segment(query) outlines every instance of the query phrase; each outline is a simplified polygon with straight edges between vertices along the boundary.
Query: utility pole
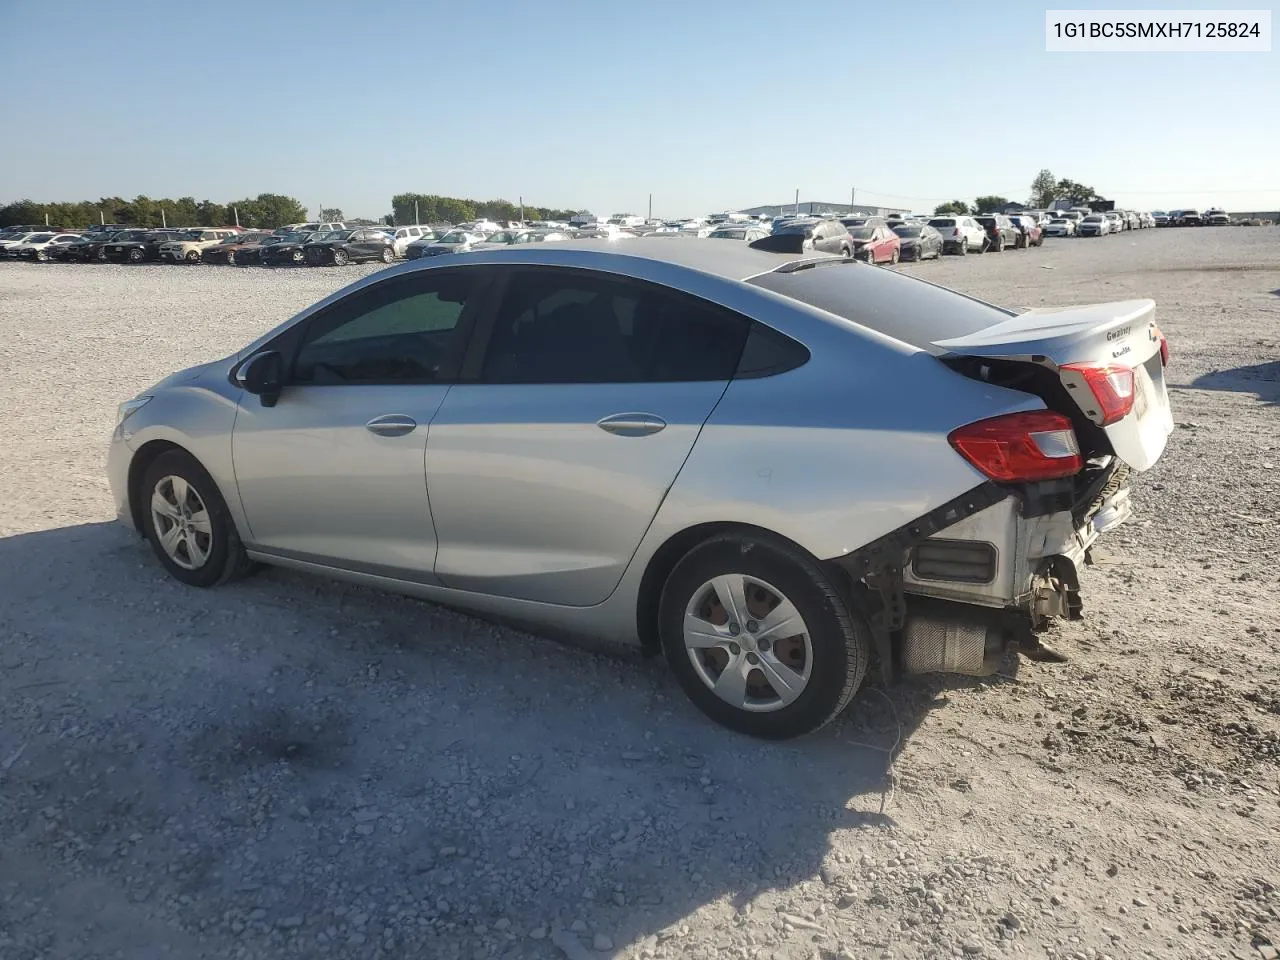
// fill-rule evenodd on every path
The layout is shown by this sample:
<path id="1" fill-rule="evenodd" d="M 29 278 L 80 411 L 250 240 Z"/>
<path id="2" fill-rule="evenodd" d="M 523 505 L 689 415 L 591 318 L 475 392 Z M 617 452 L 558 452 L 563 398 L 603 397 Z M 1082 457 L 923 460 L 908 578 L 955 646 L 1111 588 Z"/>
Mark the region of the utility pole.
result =
<path id="1" fill-rule="evenodd" d="M 851 188 L 851 196 L 850 213 L 853 214 L 856 201 L 856 188 Z"/>
<path id="2" fill-rule="evenodd" d="M 523 225 L 524 219 L 524 208 L 522 195 L 518 198 L 519 202 L 519 219 Z"/>
<path id="3" fill-rule="evenodd" d="M 650 192 L 648 200 L 648 210 L 647 219 L 652 221 L 652 206 L 653 196 Z"/>
<path id="4" fill-rule="evenodd" d="M 235 224 L 238 228 L 240 225 L 238 217 L 238 207 L 233 206 L 233 211 L 235 220 Z"/>
<path id="5" fill-rule="evenodd" d="M 45 214 L 45 226 L 48 227 L 49 225 L 49 216 L 47 212 Z"/>
<path id="6" fill-rule="evenodd" d="M 419 202 L 416 198 L 414 201 L 415 215 L 415 225 L 420 225 Z"/>
<path id="7" fill-rule="evenodd" d="M 167 220 L 164 208 L 161 205 L 160 211 L 162 215 L 162 227 L 167 229 Z"/>
<path id="8" fill-rule="evenodd" d="M 105 218 L 103 213 L 100 208 L 100 225 L 105 225 Z"/>
<path id="9" fill-rule="evenodd" d="M 797 216 L 799 213 L 799 188 L 797 188 L 795 192 L 795 197 L 794 212 Z"/>

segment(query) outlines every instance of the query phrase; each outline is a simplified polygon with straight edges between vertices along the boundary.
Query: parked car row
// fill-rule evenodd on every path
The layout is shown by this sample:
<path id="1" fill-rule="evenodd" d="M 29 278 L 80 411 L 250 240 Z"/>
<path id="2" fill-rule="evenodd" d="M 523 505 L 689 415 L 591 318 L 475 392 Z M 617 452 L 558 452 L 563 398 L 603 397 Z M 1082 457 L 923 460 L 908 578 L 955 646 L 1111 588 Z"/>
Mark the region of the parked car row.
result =
<path id="1" fill-rule="evenodd" d="M 147 229 L 104 223 L 76 233 L 49 227 L 19 226 L 0 232 L 0 257 L 38 261 L 295 266 L 342 266 L 352 263 L 415 259 L 526 244 L 573 239 L 625 240 L 638 237 L 729 240 L 776 252 L 823 251 L 879 265 L 1042 246 L 1047 237 L 1093 237 L 1148 227 L 1230 224 L 1232 219 L 1221 210 L 1154 212 L 1117 211 L 1095 212 L 1084 206 L 1067 210 L 1043 210 L 965 215 L 920 215 L 852 216 L 784 214 L 773 218 L 734 213 L 676 220 L 648 220 L 632 214 L 616 214 L 605 221 L 583 212 L 567 222 L 542 221 L 501 223 L 482 218 L 458 224 L 392 226 L 318 221 L 288 224 L 271 231 L 246 229 L 239 226 Z"/>

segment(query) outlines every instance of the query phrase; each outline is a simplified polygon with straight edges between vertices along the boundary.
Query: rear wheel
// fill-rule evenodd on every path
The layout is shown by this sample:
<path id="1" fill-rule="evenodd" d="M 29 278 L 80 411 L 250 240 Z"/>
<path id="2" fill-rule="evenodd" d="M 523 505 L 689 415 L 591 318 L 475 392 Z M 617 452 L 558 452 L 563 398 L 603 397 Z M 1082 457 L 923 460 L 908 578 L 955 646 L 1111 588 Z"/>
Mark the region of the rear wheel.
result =
<path id="1" fill-rule="evenodd" d="M 394 258 L 394 252 L 390 246 L 384 247 L 381 253 L 381 261 L 386 264 L 390 264 Z"/>
<path id="2" fill-rule="evenodd" d="M 969 244 L 966 237 L 960 244 L 957 253 L 961 256 L 966 256 L 969 251 Z"/>
<path id="3" fill-rule="evenodd" d="M 335 249 L 333 252 L 333 262 L 335 266 L 343 266 L 347 264 L 350 258 L 346 251 L 339 249 Z"/>
<path id="4" fill-rule="evenodd" d="M 190 264 L 199 262 L 201 258 L 200 252 L 196 250 L 190 250 L 185 255 L 186 262 Z"/>
<path id="5" fill-rule="evenodd" d="M 227 254 L 227 258 L 226 261 L 227 265 L 235 265 L 236 261 L 236 256 L 234 252 L 229 251 Z"/>
<path id="6" fill-rule="evenodd" d="M 894 248 L 891 253 L 889 264 L 890 266 L 894 266 L 898 264 L 900 260 L 900 252 L 899 248 Z"/>
<path id="7" fill-rule="evenodd" d="M 304 261 L 304 253 L 300 250 L 294 250 L 291 255 L 292 263 L 299 264 Z"/>
<path id="8" fill-rule="evenodd" d="M 847 704 L 864 678 L 870 653 L 869 631 L 855 616 L 818 562 L 790 544 L 764 536 L 731 533 L 713 538 L 696 547 L 677 564 L 664 587 L 658 616 L 665 656 L 690 699 L 713 720 L 739 732 L 771 739 L 784 739 L 812 732 L 832 720 Z"/>
<path id="9" fill-rule="evenodd" d="M 144 252 L 140 249 L 134 248 L 129 250 L 128 255 L 128 260 L 132 263 L 140 263 L 144 258 Z"/>
<path id="10" fill-rule="evenodd" d="M 227 506 L 211 477 L 195 459 L 182 450 L 171 450 L 160 455 L 147 469 L 142 480 L 140 503 L 144 532 L 157 557 L 170 575 L 188 585 L 206 587 L 227 581 L 252 569 Z"/>

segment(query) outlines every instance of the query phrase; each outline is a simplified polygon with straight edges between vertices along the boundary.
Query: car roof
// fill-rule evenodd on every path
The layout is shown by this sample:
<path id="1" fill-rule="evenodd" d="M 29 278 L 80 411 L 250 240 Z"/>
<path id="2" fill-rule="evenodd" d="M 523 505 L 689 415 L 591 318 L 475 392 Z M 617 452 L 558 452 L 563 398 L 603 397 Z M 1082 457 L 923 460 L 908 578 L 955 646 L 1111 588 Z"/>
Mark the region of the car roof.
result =
<path id="1" fill-rule="evenodd" d="M 469 253 L 466 262 L 520 263 L 608 270 L 612 266 L 624 266 L 627 261 L 649 261 L 681 267 L 732 281 L 743 281 L 797 262 L 840 258 L 830 254 L 797 255 L 793 253 L 777 253 L 755 249 L 745 244 L 710 243 L 699 240 L 675 244 L 666 239 L 641 237 L 615 243 L 569 240 L 546 246 L 540 244 Z M 438 266 L 428 261 L 412 261 L 404 266 L 411 269 Z"/>

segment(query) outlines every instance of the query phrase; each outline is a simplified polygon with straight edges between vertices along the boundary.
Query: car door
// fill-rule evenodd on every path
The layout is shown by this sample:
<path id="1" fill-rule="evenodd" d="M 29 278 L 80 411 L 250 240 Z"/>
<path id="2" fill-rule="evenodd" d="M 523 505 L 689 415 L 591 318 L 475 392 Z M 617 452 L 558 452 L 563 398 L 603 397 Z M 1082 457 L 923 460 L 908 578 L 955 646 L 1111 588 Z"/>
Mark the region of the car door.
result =
<path id="1" fill-rule="evenodd" d="M 730 311 L 666 288 L 602 272 L 553 267 L 510 267 L 494 310 L 480 323 L 459 383 L 450 390 L 432 424 L 427 449 L 428 486 L 439 544 L 436 574 L 442 584 L 465 590 L 565 605 L 593 605 L 609 597 L 733 374 L 750 322 Z"/>
<path id="2" fill-rule="evenodd" d="M 257 549 L 287 557 L 431 583 L 437 545 L 427 493 L 424 460 L 429 426 L 461 361 L 485 267 L 421 270 L 363 287 L 290 328 L 268 347 L 281 353 L 285 370 L 280 396 L 272 407 L 247 392 L 242 396 L 232 438 L 234 468 L 251 544 Z"/>

